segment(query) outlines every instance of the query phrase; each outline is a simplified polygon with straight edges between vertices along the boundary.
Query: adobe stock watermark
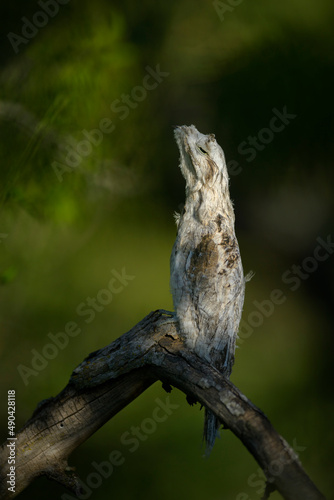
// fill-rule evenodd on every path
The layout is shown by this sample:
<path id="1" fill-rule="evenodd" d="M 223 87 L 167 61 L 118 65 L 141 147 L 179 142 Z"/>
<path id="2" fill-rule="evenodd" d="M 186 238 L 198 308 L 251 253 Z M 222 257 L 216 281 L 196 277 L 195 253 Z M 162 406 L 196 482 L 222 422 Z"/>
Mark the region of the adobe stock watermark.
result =
<path id="1" fill-rule="evenodd" d="M 58 13 L 61 5 L 68 4 L 70 0 L 38 0 L 38 6 L 42 9 L 35 12 L 30 20 L 25 16 L 21 18 L 22 24 L 20 36 L 19 34 L 12 32 L 7 33 L 7 37 L 15 53 L 18 54 L 21 45 L 27 45 L 39 32 L 43 28 L 49 23 L 50 19 L 55 17 Z"/>
<path id="2" fill-rule="evenodd" d="M 36 349 L 31 349 L 31 359 L 29 365 L 18 364 L 17 369 L 26 387 L 32 377 L 36 377 L 48 366 L 49 362 L 57 357 L 60 351 L 63 351 L 68 345 L 71 339 L 78 336 L 83 331 L 77 321 L 72 320 L 67 322 L 62 330 L 56 333 L 49 332 L 47 335 L 47 342 L 39 351 Z M 111 270 L 111 277 L 108 282 L 106 288 L 100 289 L 95 297 L 86 297 L 86 299 L 78 304 L 75 310 L 77 316 L 85 318 L 84 323 L 89 324 L 95 319 L 96 315 L 104 310 L 111 302 L 115 296 L 123 291 L 130 281 L 136 277 L 126 273 L 125 268 L 123 268 L 120 274 L 117 270 Z"/>
<path id="3" fill-rule="evenodd" d="M 321 237 L 316 238 L 318 245 L 314 248 L 313 255 L 305 257 L 299 265 L 294 264 L 282 273 L 281 278 L 283 284 L 288 286 L 289 290 L 293 292 L 299 289 L 303 281 L 307 280 L 318 268 L 320 263 L 326 261 L 334 252 L 334 242 L 330 233 L 325 240 Z M 265 319 L 271 317 L 277 306 L 281 305 L 287 300 L 287 296 L 282 289 L 278 288 L 272 290 L 268 298 L 261 301 L 253 301 L 254 310 L 249 313 L 246 319 L 242 319 L 240 323 L 237 341 L 239 345 L 252 335 L 255 329 L 263 325 Z"/>
<path id="4" fill-rule="evenodd" d="M 286 452 L 282 454 L 275 459 L 271 461 L 266 472 L 267 472 L 268 476 L 272 478 L 279 476 L 283 471 L 286 465 L 290 464 L 296 457 L 290 455 L 287 446 L 285 448 Z M 267 478 L 264 472 L 261 468 L 258 468 L 256 472 L 250 475 L 247 480 L 247 485 L 252 488 L 256 488 L 255 493 L 262 496 L 265 491 L 267 480 Z M 298 453 L 306 450 L 306 446 L 301 446 L 297 444 L 296 438 L 294 438 L 292 448 L 295 454 L 298 456 Z M 251 500 L 254 498 L 253 494 L 251 495 L 245 492 L 240 492 L 235 498 L 235 500 Z"/>
<path id="5" fill-rule="evenodd" d="M 228 12 L 233 12 L 237 6 L 239 6 L 242 2 L 243 4 L 243 0 L 228 0 L 224 2 L 220 0 L 213 0 L 212 4 L 221 21 L 225 21 L 225 14 Z"/>
<path id="6" fill-rule="evenodd" d="M 261 129 L 258 132 L 255 136 L 248 136 L 246 140 L 242 141 L 238 146 L 238 153 L 243 156 L 246 156 L 245 160 L 248 162 L 252 162 L 256 158 L 257 154 L 265 149 L 274 139 L 277 134 L 283 132 L 290 122 L 298 116 L 287 111 L 287 106 L 283 106 L 283 110 L 279 111 L 277 108 L 273 108 L 272 111 L 273 115 L 270 120 L 268 126 Z M 227 168 L 230 176 L 234 176 L 239 174 L 242 172 L 242 168 L 240 164 L 237 160 L 231 160 L 227 162 Z"/>
<path id="7" fill-rule="evenodd" d="M 104 117 L 99 122 L 98 127 L 91 130 L 83 129 L 80 133 L 82 139 L 78 143 L 71 135 L 69 138 L 69 143 L 64 145 L 63 148 L 67 153 L 63 161 L 53 161 L 52 167 L 59 182 L 63 182 L 63 177 L 65 173 L 72 173 L 81 163 L 83 159 L 88 157 L 102 142 L 105 135 L 109 135 L 115 130 L 116 126 L 113 120 L 109 117 Z M 122 121 L 128 117 L 131 111 L 137 108 L 141 102 L 145 100 L 149 92 L 155 90 L 158 86 L 171 73 L 160 70 L 160 63 L 154 69 L 149 66 L 145 67 L 146 72 L 141 84 L 133 87 L 129 94 L 123 94 L 112 102 L 110 106 L 111 111 Z"/>
<path id="8" fill-rule="evenodd" d="M 111 477 L 115 470 L 121 466 L 126 462 L 126 452 L 133 453 L 137 451 L 143 441 L 144 443 L 151 435 L 155 433 L 159 425 L 167 421 L 167 419 L 181 406 L 170 402 L 170 396 L 167 396 L 164 402 L 159 398 L 155 398 L 156 405 L 152 412 L 150 417 L 144 418 L 139 426 L 133 426 L 121 435 L 119 449 L 113 449 L 106 459 L 99 463 L 95 461 L 91 462 L 92 470 L 87 476 L 84 481 L 80 480 L 80 486 L 81 490 L 77 497 L 71 495 L 66 493 L 61 495 L 61 500 L 74 500 L 78 498 L 81 500 L 86 500 L 92 495 L 93 491 L 100 487 L 104 481 Z"/>

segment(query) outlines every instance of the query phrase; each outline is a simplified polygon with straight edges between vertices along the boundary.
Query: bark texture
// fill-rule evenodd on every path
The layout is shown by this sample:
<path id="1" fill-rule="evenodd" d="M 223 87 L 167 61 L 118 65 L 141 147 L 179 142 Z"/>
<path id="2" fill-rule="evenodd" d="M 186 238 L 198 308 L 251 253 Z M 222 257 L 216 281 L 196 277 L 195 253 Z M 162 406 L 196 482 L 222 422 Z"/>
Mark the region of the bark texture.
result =
<path id="1" fill-rule="evenodd" d="M 8 451 L 5 442 L 0 449 L 0 499 L 13 498 L 39 476 L 44 475 L 59 482 L 77 495 L 80 491 L 80 483 L 73 469 L 68 466 L 68 457 L 75 449 L 117 413 L 157 380 L 173 385 L 211 410 L 243 443 L 263 469 L 271 486 L 277 489 L 286 500 L 321 500 L 325 499 L 303 469 L 296 454 L 283 438 L 276 432 L 265 415 L 255 406 L 227 379 L 216 369 L 188 349 L 180 338 L 178 323 L 173 313 L 160 310 L 151 313 L 128 332 L 106 347 L 90 354 L 73 372 L 68 384 L 57 396 L 41 402 L 30 419 L 16 436 L 16 493 L 8 491 L 7 479 L 8 467 Z"/>

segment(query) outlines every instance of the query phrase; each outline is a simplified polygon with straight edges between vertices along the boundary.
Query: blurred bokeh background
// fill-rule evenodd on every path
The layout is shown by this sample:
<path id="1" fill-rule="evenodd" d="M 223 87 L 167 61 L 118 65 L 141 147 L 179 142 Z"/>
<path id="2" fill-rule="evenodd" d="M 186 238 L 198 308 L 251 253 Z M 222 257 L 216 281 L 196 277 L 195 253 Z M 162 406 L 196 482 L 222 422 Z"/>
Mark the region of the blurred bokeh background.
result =
<path id="1" fill-rule="evenodd" d="M 184 182 L 178 167 L 178 152 L 173 137 L 173 126 L 194 123 L 202 133 L 214 132 L 225 153 L 230 171 L 230 186 L 236 214 L 236 226 L 245 272 L 256 271 L 247 287 L 242 326 L 232 381 L 269 416 L 274 426 L 296 449 L 305 468 L 319 488 L 330 498 L 333 491 L 333 246 L 333 113 L 332 109 L 334 44 L 332 33 L 334 8 L 332 0 L 284 0 L 169 2 L 114 0 L 71 0 L 67 2 L 18 0 L 1 4 L 0 141 L 0 221 L 1 435 L 6 438 L 6 400 L 8 388 L 17 390 L 17 426 L 21 428 L 40 400 L 56 394 L 65 386 L 73 369 L 91 352 L 111 342 L 155 308 L 173 309 L 169 286 L 169 258 L 176 232 L 172 212 L 180 210 L 184 199 Z M 126 460 L 88 496 L 97 500 L 111 497 L 164 500 L 170 498 L 249 500 L 261 498 L 263 482 L 257 463 L 230 432 L 225 431 L 209 459 L 204 459 L 201 444 L 203 414 L 198 405 L 190 408 L 183 394 L 174 389 L 169 399 L 178 408 L 150 434 L 147 422 L 157 404 L 167 396 L 158 382 L 80 447 L 70 460 L 84 480 L 95 470 L 92 463 L 105 461 L 113 450 L 119 450 Z M 88 309 L 87 298 L 101 297 L 113 271 L 124 270 L 134 278 L 92 317 L 78 314 Z M 48 351 L 52 358 L 37 366 L 33 360 L 51 341 L 48 335 L 63 332 L 67 322 L 76 321 L 82 331 L 62 349 Z M 64 489 L 41 478 L 20 495 L 22 499 L 61 498 Z M 120 438 L 135 425 L 148 430 L 134 452 Z M 280 295 L 280 303 L 272 303 Z"/>

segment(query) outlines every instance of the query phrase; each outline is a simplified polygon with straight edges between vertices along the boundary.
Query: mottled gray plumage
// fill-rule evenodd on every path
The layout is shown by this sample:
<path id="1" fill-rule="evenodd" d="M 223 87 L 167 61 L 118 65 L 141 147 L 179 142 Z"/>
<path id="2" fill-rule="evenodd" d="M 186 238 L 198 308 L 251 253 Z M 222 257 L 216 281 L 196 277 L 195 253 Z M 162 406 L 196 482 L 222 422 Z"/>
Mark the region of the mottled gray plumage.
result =
<path id="1" fill-rule="evenodd" d="M 188 348 L 229 377 L 234 360 L 235 345 L 244 299 L 245 282 L 239 249 L 234 227 L 235 218 L 229 192 L 229 180 L 223 151 L 217 143 L 213 134 L 205 135 L 198 132 L 194 125 L 176 127 L 175 136 L 180 152 L 180 167 L 186 182 L 186 199 L 183 212 L 177 219 L 178 231 L 171 257 L 171 289 L 176 314 L 179 321 L 181 334 Z M 220 424 L 211 412 L 206 409 L 204 435 L 208 452 L 211 450 Z"/>

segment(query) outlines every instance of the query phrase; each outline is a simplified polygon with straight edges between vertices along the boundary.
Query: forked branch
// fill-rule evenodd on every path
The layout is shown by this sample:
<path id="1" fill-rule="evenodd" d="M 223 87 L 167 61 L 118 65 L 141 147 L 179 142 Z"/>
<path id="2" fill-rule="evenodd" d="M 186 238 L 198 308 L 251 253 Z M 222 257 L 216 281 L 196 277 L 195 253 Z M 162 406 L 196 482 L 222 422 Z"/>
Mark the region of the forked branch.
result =
<path id="1" fill-rule="evenodd" d="M 15 493 L 8 491 L 7 479 L 8 467 L 8 449 L 5 442 L 0 449 L 0 499 L 12 498 L 26 488 L 36 477 L 44 475 L 62 484 L 76 494 L 80 494 L 80 481 L 67 462 L 69 455 L 118 412 L 136 398 L 155 381 L 160 380 L 176 387 L 211 410 L 243 443 L 264 470 L 269 484 L 276 488 L 286 500 L 320 500 L 324 498 L 303 469 L 294 451 L 274 429 L 265 415 L 256 407 L 228 380 L 218 371 L 185 348 L 178 334 L 178 325 L 174 315 L 165 311 L 155 311 L 147 316 L 133 328 L 108 346 L 89 355 L 74 371 L 67 386 L 56 396 L 40 403 L 31 418 L 16 436 L 16 484 Z"/>

